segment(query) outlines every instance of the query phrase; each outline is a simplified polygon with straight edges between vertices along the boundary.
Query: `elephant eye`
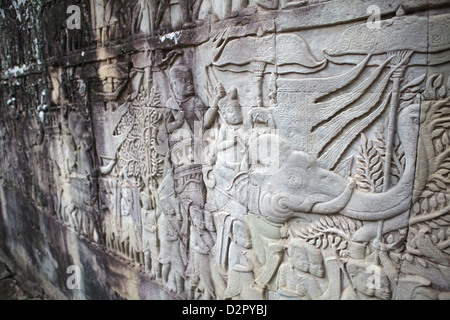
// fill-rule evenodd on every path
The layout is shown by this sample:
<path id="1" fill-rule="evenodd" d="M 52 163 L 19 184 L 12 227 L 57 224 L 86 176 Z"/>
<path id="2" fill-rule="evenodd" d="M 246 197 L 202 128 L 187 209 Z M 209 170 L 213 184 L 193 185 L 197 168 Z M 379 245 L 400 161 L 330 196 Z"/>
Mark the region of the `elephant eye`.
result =
<path id="1" fill-rule="evenodd" d="M 285 182 L 291 189 L 299 189 L 302 185 L 302 179 L 296 175 L 295 175 L 291 173 L 291 174 L 286 175 Z"/>

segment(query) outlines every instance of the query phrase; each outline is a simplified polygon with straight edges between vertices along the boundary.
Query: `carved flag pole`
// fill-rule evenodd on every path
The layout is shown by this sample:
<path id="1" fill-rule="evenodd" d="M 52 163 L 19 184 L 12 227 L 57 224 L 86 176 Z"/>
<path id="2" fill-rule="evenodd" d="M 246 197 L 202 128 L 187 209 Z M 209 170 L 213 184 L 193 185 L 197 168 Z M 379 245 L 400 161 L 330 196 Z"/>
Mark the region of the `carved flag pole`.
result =
<path id="1" fill-rule="evenodd" d="M 153 11 L 153 7 L 150 7 L 149 10 L 150 27 L 150 34 L 153 39 L 154 36 L 154 24 Z"/>
<path id="2" fill-rule="evenodd" d="M 396 125 L 396 118 L 398 109 L 400 90 L 400 83 L 406 68 L 406 64 L 414 51 L 409 50 L 405 50 L 401 51 L 388 52 L 388 57 L 391 58 L 391 68 L 395 69 L 390 80 L 393 82 L 392 94 L 388 119 L 388 124 L 386 130 L 386 148 L 384 172 L 384 183 L 382 192 L 387 192 L 391 184 L 391 168 L 394 144 Z M 377 239 L 379 243 L 381 243 L 384 221 L 380 220 L 378 223 L 377 234 Z M 379 258 L 377 254 L 375 257 L 375 264 L 379 265 Z"/>

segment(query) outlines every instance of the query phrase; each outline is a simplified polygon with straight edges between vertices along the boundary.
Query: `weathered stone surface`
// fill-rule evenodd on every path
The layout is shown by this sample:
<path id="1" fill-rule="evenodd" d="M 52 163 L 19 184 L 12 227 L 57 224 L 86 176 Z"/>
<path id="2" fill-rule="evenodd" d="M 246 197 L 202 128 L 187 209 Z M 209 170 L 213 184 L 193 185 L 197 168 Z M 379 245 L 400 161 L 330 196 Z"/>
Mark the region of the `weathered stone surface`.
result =
<path id="1" fill-rule="evenodd" d="M 28 279 L 23 277 L 22 274 L 17 273 L 13 274 L 6 264 L 0 260 L 0 300 L 40 300 L 48 298 L 38 284 L 34 283 Z"/>
<path id="2" fill-rule="evenodd" d="M 450 8 L 445 0 L 389 1 L 309 0 L 191 0 L 169 1 L 140 0 L 16 1 L 3 1 L 0 10 L 0 139 L 0 251 L 53 298 L 62 299 L 428 299 L 450 299 L 449 165 L 450 127 Z"/>
<path id="3" fill-rule="evenodd" d="M 13 298 L 18 295 L 20 289 L 18 288 L 14 279 L 10 278 L 0 281 L 0 299 L 3 300 L 9 300 Z"/>
<path id="4" fill-rule="evenodd" d="M 5 263 L 0 262 L 0 280 L 6 279 L 7 278 L 11 276 L 11 273 Z"/>

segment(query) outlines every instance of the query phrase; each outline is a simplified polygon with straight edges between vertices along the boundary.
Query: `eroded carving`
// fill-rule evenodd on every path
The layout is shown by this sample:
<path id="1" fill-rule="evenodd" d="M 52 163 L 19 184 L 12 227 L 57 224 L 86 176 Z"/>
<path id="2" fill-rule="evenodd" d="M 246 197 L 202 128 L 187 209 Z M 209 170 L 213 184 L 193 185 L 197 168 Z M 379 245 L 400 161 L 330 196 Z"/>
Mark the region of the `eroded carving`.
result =
<path id="1" fill-rule="evenodd" d="M 0 177 L 4 190 L 23 193 L 38 210 L 50 212 L 61 225 L 127 265 L 130 270 L 139 270 L 176 299 L 346 299 L 449 299 L 449 148 L 450 78 L 448 68 L 449 37 L 443 25 L 450 19 L 446 13 L 419 15 L 400 8 L 385 12 L 379 28 L 369 28 L 361 16 L 342 23 L 318 21 L 309 16 L 300 27 L 296 24 L 279 26 L 290 17 L 336 6 L 342 2 L 270 0 L 244 1 L 120 1 L 92 0 L 89 8 L 92 30 L 69 33 L 66 27 L 52 33 L 59 45 L 46 53 L 33 44 L 28 54 L 17 52 L 15 36 L 0 51 L 1 70 Z M 14 30 L 12 16 L 22 16 L 12 8 L 0 10 L 1 25 Z M 23 67 L 19 66 L 34 59 L 40 63 Z M 52 11 L 34 8 L 39 15 Z M 42 63 L 42 54 L 53 58 Z M 32 26 L 39 23 L 27 17 Z"/>

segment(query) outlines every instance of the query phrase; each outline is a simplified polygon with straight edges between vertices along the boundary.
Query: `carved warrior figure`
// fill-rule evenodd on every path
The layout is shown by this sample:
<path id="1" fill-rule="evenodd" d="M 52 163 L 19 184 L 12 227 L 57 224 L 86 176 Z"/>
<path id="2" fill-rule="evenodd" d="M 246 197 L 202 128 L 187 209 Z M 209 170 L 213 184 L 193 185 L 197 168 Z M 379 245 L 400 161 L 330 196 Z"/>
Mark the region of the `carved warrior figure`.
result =
<path id="1" fill-rule="evenodd" d="M 215 241 L 213 234 L 215 229 L 211 214 L 205 208 L 205 189 L 202 172 L 201 158 L 197 149 L 204 131 L 211 126 L 217 113 L 217 106 L 207 109 L 195 93 L 191 70 L 183 65 L 175 65 L 170 71 L 170 87 L 173 95 L 166 103 L 166 110 L 159 134 L 159 140 L 168 146 L 166 157 L 165 176 L 159 188 L 159 199 L 165 217 L 166 229 L 166 235 L 172 234 L 172 245 L 177 248 L 176 260 L 163 262 L 163 277 L 165 281 L 169 281 L 169 268 L 173 270 L 175 281 L 174 289 L 178 293 L 184 292 L 184 286 L 187 279 L 189 266 L 191 292 L 201 281 L 206 297 L 214 297 L 214 288 L 212 284 L 209 267 L 210 253 Z M 192 247 L 193 265 L 188 266 L 188 247 Z"/>
<path id="2" fill-rule="evenodd" d="M 237 219 L 233 221 L 231 228 L 232 234 L 231 233 L 232 240 L 229 249 L 229 266 L 227 287 L 225 293 L 225 299 L 229 299 L 236 300 L 240 299 L 245 300 L 259 300 L 263 298 L 263 290 L 257 287 L 254 281 L 255 280 L 252 261 L 252 249 L 251 236 L 247 226 L 241 221 Z"/>
<path id="3" fill-rule="evenodd" d="M 120 31 L 119 24 L 120 26 L 120 13 L 121 5 L 120 1 L 114 0 L 95 0 L 95 9 L 94 7 L 96 25 L 97 35 L 97 39 L 100 45 L 104 43 L 113 39 L 117 39 Z"/>
<path id="4" fill-rule="evenodd" d="M 233 188 L 232 196 L 242 204 L 247 193 L 244 186 L 245 182 L 238 184 L 237 181 L 240 175 L 245 174 L 248 170 L 248 160 L 247 156 L 248 150 L 249 129 L 245 127 L 241 107 L 237 98 L 237 89 L 233 86 L 226 97 L 220 100 L 219 104 L 219 108 L 222 121 L 217 141 L 217 158 L 215 168 L 215 174 L 217 186 L 216 187 L 222 191 L 227 191 Z"/>
<path id="5" fill-rule="evenodd" d="M 166 107 L 168 110 L 165 114 L 162 133 L 160 137 L 165 134 L 169 148 L 169 154 L 172 165 L 175 182 L 175 189 L 180 200 L 191 200 L 193 204 L 201 208 L 204 206 L 204 188 L 201 173 L 201 160 L 198 148 L 201 144 L 202 132 L 211 126 L 217 113 L 217 108 L 211 108 L 207 110 L 203 103 L 195 94 L 191 70 L 183 65 L 177 65 L 170 70 L 170 85 L 173 95 L 167 102 Z M 195 182 L 190 184 L 191 179 Z M 186 186 L 185 181 L 189 183 Z"/>
<path id="6" fill-rule="evenodd" d="M 136 196 L 134 191 L 135 191 L 130 183 L 126 182 L 121 187 L 120 199 L 121 219 L 120 221 L 121 225 L 119 245 L 122 253 L 126 255 L 131 259 L 139 263 L 143 263 L 142 246 L 141 239 L 142 239 L 140 227 L 142 225 L 140 217 L 138 214 L 139 210 Z"/>
<path id="7" fill-rule="evenodd" d="M 186 220 L 181 214 L 180 205 L 172 194 L 165 195 L 160 193 L 160 209 L 163 213 L 160 220 L 161 226 L 161 246 L 160 259 L 162 266 L 162 276 L 163 284 L 167 286 L 171 291 L 181 294 L 185 291 L 185 274 L 188 262 L 188 253 L 186 240 L 188 236 L 187 233 Z"/>
<path id="8" fill-rule="evenodd" d="M 182 12 L 183 27 L 187 28 L 192 27 L 194 27 L 198 22 L 199 24 L 198 17 L 201 5 L 203 0 L 180 0 L 180 4 Z"/>
<path id="9" fill-rule="evenodd" d="M 328 282 L 325 278 L 325 268 L 322 253 L 313 246 L 300 239 L 291 239 L 288 246 L 287 251 L 288 260 L 280 265 L 278 273 L 277 286 L 280 299 L 286 300 L 297 299 L 324 299 L 328 298 Z M 333 279 L 330 281 L 335 281 L 339 279 Z"/>
<path id="10" fill-rule="evenodd" d="M 215 0 L 210 0 L 213 9 L 220 18 L 228 18 L 237 16 L 240 12 L 241 11 L 249 6 L 249 0 L 223 0 L 219 1 Z"/>
<path id="11" fill-rule="evenodd" d="M 166 28 L 167 26 L 163 24 L 163 19 L 166 11 L 171 5 L 170 0 L 140 0 L 136 3 L 135 14 L 133 17 L 133 28 L 135 33 L 149 33 L 153 34 L 154 31 L 161 28 Z M 201 22 L 198 19 L 199 13 L 203 0 L 180 0 L 179 3 L 181 13 L 182 27 L 187 28 L 194 27 Z"/>
<path id="12" fill-rule="evenodd" d="M 309 2 L 305 0 L 300 1 L 290 0 L 256 0 L 256 4 L 261 7 L 267 9 L 278 9 L 280 5 L 281 9 L 286 9 L 293 8 L 306 5 Z"/>
<path id="13" fill-rule="evenodd" d="M 359 260 L 350 260 L 346 265 L 350 278 L 350 283 L 344 290 L 341 297 L 342 300 L 387 300 L 391 297 L 390 284 L 387 276 L 382 268 L 375 269 L 376 267 L 373 263 Z M 377 270 L 374 272 L 371 270 Z"/>
<path id="14" fill-rule="evenodd" d="M 300 1 L 296 0 L 258 0 L 254 1 L 244 0 L 210 0 L 213 11 L 217 14 L 219 18 L 232 18 L 238 16 L 245 9 L 249 7 L 254 7 L 255 5 L 265 10 L 289 9 L 295 8 L 307 5 L 309 1 L 303 0 Z M 249 13 L 257 10 L 253 9 L 253 11 L 248 11 Z"/>
<path id="15" fill-rule="evenodd" d="M 142 205 L 141 212 L 143 223 L 143 248 L 145 260 L 145 269 L 157 278 L 161 278 L 161 268 L 159 259 L 160 249 L 159 243 L 160 241 L 158 222 L 161 212 L 155 208 L 154 201 L 150 198 L 153 196 L 144 191 L 143 190 L 140 195 Z"/>
<path id="16" fill-rule="evenodd" d="M 97 239 L 100 235 L 100 229 L 97 225 L 97 220 L 96 213 L 92 206 L 95 202 L 97 195 L 94 193 L 97 176 L 94 163 L 93 150 L 93 139 L 89 119 L 81 112 L 71 105 L 67 105 L 61 108 L 61 139 L 63 143 L 58 146 L 57 160 L 53 164 L 58 170 L 54 170 L 55 178 L 58 182 L 56 186 L 57 192 L 55 196 L 57 205 L 56 209 L 58 218 L 64 223 L 76 231 L 93 239 Z M 57 140 L 53 138 L 52 142 Z"/>
<path id="17" fill-rule="evenodd" d="M 202 210 L 193 206 L 189 211 L 192 223 L 190 233 L 190 241 L 192 265 L 192 271 L 193 273 L 190 285 L 190 294 L 193 298 L 195 289 L 201 285 L 202 285 L 204 293 L 203 296 L 204 299 L 214 299 L 216 296 L 213 282 L 212 281 L 210 266 L 210 255 L 215 242 L 215 228 L 212 214 L 206 210 Z"/>
<path id="18" fill-rule="evenodd" d="M 87 129 L 89 128 L 88 121 L 81 114 L 69 113 L 69 129 L 75 142 L 77 148 L 76 155 L 76 159 L 77 171 L 81 174 L 88 176 L 93 176 L 93 160 L 91 150 L 93 143 L 92 137 L 90 131 Z"/>

